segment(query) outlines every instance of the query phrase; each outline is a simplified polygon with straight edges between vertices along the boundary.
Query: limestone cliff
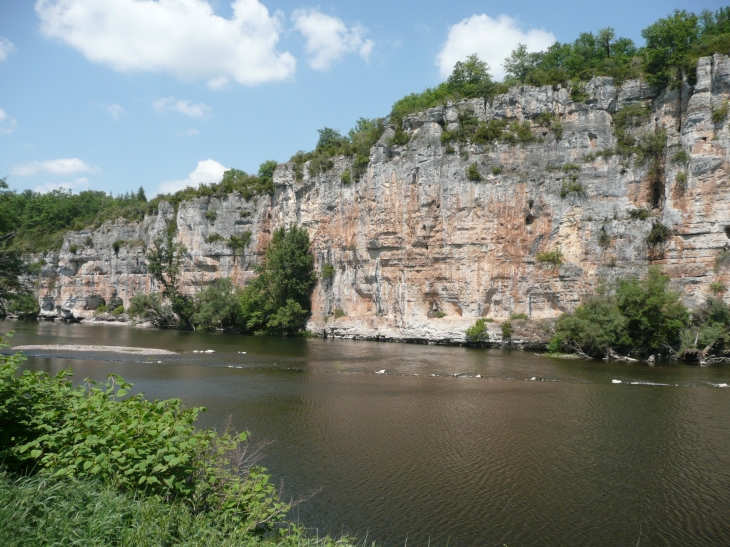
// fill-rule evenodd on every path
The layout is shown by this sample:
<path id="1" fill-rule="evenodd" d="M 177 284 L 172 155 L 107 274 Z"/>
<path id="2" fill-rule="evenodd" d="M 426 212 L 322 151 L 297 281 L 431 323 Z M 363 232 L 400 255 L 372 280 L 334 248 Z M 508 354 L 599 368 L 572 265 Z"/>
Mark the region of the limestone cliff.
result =
<path id="1" fill-rule="evenodd" d="M 293 164 L 281 164 L 274 175 L 276 193 L 246 201 L 236 193 L 224 199 L 201 198 L 180 204 L 177 213 L 166 203 L 142 222 L 116 221 L 92 230 L 68 233 L 60 252 L 48 254 L 39 285 L 43 316 L 90 318 L 96 301 L 117 294 L 126 305 L 137 292 L 154 290 L 154 283 L 146 273 L 144 248 L 177 214 L 178 238 L 189 250 L 184 276 L 191 293 L 218 278 L 228 276 L 243 285 L 266 247 L 272 231 L 283 224 L 297 223 L 309 229 L 318 270 L 328 263 L 335 267 L 334 275 L 320 281 L 314 292 L 309 330 L 335 336 L 460 342 L 465 329 L 479 317 L 505 318 L 520 312 L 534 319 L 551 318 L 575 307 L 604 278 L 640 274 L 651 264 L 660 264 L 690 305 L 696 305 L 710 293 L 709 283 L 719 280 L 730 286 L 729 272 L 715 270 L 716 257 L 730 242 L 730 193 L 728 174 L 729 129 L 720 112 L 730 96 L 730 59 L 719 54 L 699 61 L 696 86 L 656 92 L 639 80 L 616 86 L 611 78 L 595 78 L 585 86 L 585 95 L 573 101 L 567 88 L 517 87 L 489 102 L 477 99 L 439 107 L 405 118 L 402 125 L 410 140 L 406 145 L 390 145 L 395 131 L 391 126 L 372 149 L 368 170 L 358 183 L 341 184 L 340 174 L 351 165 L 351 158 L 339 157 L 330 171 L 310 177 L 306 168 L 298 181 Z M 482 121 L 506 119 L 530 123 L 530 143 L 453 146 L 442 143 L 442 132 L 455 130 L 469 117 Z M 617 148 L 616 114 L 633 105 L 647 106 L 651 115 L 624 130 L 635 137 L 666 131 L 666 144 L 659 157 L 642 163 L 624 155 L 605 152 Z M 223 241 L 206 242 L 213 233 L 225 237 L 251 231 L 250 244 L 237 257 Z M 663 243 L 649 247 L 645 240 L 656 222 L 670 228 Z M 538 261 L 538 253 L 560 250 L 563 264 Z M 562 133 L 540 123 L 539 119 L 560 121 Z M 469 180 L 466 170 L 474 163 L 482 180 Z M 647 220 L 629 212 L 644 208 L 652 214 Z M 491 323 L 492 340 L 501 339 L 498 323 Z"/>

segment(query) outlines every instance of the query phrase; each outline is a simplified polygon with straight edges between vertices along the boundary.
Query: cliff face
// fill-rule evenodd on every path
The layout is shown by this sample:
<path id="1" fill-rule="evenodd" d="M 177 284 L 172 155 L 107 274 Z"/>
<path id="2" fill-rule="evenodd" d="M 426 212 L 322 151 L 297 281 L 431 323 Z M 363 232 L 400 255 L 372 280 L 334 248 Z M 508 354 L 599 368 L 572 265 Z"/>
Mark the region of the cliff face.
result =
<path id="1" fill-rule="evenodd" d="M 660 265 L 691 306 L 699 304 L 710 294 L 710 282 L 721 281 L 730 287 L 730 272 L 714 271 L 716 255 L 730 243 L 729 133 L 727 120 L 714 121 L 730 95 L 730 59 L 719 54 L 699 61 L 697 84 L 657 93 L 639 80 L 616 86 L 610 78 L 596 78 L 585 86 L 587 100 L 573 101 L 568 90 L 549 86 L 515 88 L 489 102 L 476 98 L 404 118 L 403 127 L 411 141 L 404 145 L 389 145 L 395 130 L 390 127 L 372 150 L 369 169 L 360 181 L 342 185 L 339 175 L 352 164 L 350 158 L 338 158 L 328 173 L 296 179 L 293 164 L 281 164 L 274 175 L 276 194 L 245 201 L 237 193 L 224 199 L 201 198 L 182 203 L 177 213 L 178 238 L 190 250 L 184 273 L 189 292 L 195 292 L 215 279 L 228 276 L 243 285 L 268 243 L 272 231 L 284 224 L 297 223 L 309 229 L 318 270 L 331 263 L 336 274 L 320 281 L 314 292 L 309 330 L 337 336 L 458 342 L 477 317 L 505 318 L 522 312 L 535 319 L 549 319 L 573 308 L 605 278 L 642 274 L 650 264 Z M 43 316 L 91 318 L 99 297 L 109 300 L 115 292 L 127 305 L 132 295 L 156 289 L 146 272 L 144 249 L 175 215 L 173 207 L 162 203 L 157 214 L 139 222 L 116 221 L 94 230 L 68 233 L 60 253 L 49 254 L 39 285 Z M 443 131 L 456 131 L 469 116 L 485 123 L 493 118 L 531 122 L 532 143 L 453 146 L 453 152 L 440 140 Z M 623 132 L 639 137 L 666 131 L 666 145 L 660 154 L 642 162 L 624 155 L 604 153 L 617 147 L 617 115 L 633 105 L 649 107 L 650 116 L 632 119 Z M 205 238 L 217 233 L 224 237 L 251 231 L 251 243 L 237 257 L 223 241 L 207 243 Z M 665 241 L 650 247 L 645 240 L 656 222 L 671 229 Z M 538 260 L 538 253 L 560 250 L 562 265 Z M 467 169 L 475 163 L 482 180 L 468 180 Z M 562 124 L 562 137 L 546 123 L 549 118 Z M 644 208 L 652 215 L 643 220 L 628 212 Z M 491 339 L 500 340 L 497 323 L 491 323 Z"/>

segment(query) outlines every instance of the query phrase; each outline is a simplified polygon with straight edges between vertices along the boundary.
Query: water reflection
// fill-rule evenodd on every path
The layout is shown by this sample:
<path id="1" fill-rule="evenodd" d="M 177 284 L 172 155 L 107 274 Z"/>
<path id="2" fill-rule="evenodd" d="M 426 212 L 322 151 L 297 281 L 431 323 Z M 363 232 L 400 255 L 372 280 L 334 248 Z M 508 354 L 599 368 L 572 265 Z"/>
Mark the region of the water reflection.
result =
<path id="1" fill-rule="evenodd" d="M 193 333 L 146 331 L 115 327 L 45 324 L 14 324 L 17 334 L 12 343 L 87 343 L 168 348 L 184 353 L 170 357 L 88 355 L 83 359 L 39 356 L 29 359 L 27 366 L 52 373 L 73 364 L 76 378 L 102 379 L 111 371 L 122 375 L 152 398 L 180 397 L 189 405 L 206 405 L 203 425 L 219 425 L 230 414 L 236 427 L 253 431 L 255 439 L 274 441 L 267 447 L 265 464 L 294 497 L 319 489 L 319 494 L 292 512 L 304 523 L 321 531 L 358 533 L 388 545 L 437 545 L 635 545 L 641 533 L 641 545 L 720 545 L 730 536 L 730 523 L 724 513 L 730 505 L 730 391 L 712 386 L 730 382 L 730 368 L 658 367 L 554 360 L 524 352 L 480 351 L 460 348 L 323 340 L 288 340 Z M 215 349 L 215 354 L 192 354 L 195 349 Z M 378 376 L 372 373 L 384 367 L 390 374 Z"/>

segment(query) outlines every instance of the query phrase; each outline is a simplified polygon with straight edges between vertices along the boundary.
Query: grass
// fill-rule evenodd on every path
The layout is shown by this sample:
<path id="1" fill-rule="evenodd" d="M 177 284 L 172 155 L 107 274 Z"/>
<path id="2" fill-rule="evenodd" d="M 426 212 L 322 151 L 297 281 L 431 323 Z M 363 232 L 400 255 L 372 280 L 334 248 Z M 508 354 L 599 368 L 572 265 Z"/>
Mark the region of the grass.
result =
<path id="1" fill-rule="evenodd" d="M 18 478 L 0 470 L 0 544 L 7 547 L 50 546 L 54 545 L 75 546 L 156 547 L 160 545 L 194 547 L 200 546 L 241 547 L 353 547 L 366 545 L 348 538 L 336 540 L 328 537 L 318 539 L 306 537 L 300 529 L 292 527 L 270 537 L 262 537 L 229 527 L 223 527 L 205 514 L 194 515 L 182 504 L 169 504 L 128 494 L 122 494 L 107 486 L 89 480 L 61 480 L 41 475 Z"/>

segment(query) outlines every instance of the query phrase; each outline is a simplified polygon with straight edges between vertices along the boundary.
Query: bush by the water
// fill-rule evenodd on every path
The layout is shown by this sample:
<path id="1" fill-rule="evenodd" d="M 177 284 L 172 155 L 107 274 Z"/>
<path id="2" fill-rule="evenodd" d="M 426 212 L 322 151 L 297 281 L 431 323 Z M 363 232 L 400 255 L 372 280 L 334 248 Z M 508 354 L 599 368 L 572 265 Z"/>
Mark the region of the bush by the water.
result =
<path id="1" fill-rule="evenodd" d="M 668 289 L 670 279 L 656 267 L 652 267 L 644 278 L 620 279 L 614 288 L 602 287 L 598 294 L 590 298 L 571 313 L 567 313 L 560 317 L 556 323 L 554 336 L 548 348 L 552 351 L 572 351 L 595 357 L 602 357 L 612 352 L 649 353 L 667 348 L 678 348 L 680 341 L 680 335 L 689 322 L 689 312 L 681 302 L 679 293 Z"/>

